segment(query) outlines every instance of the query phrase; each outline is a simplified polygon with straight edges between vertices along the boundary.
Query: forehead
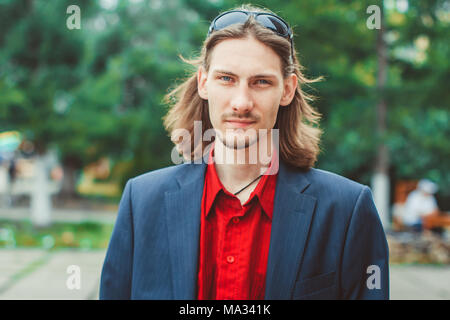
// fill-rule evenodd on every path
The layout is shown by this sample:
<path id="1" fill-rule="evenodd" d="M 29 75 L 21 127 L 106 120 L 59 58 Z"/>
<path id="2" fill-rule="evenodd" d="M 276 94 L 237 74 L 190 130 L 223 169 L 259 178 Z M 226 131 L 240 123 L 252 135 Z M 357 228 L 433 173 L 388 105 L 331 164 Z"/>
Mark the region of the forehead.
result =
<path id="1" fill-rule="evenodd" d="M 215 46 L 211 54 L 209 72 L 212 73 L 216 70 L 226 70 L 241 76 L 249 76 L 260 74 L 271 74 L 278 77 L 282 77 L 281 59 L 275 51 L 263 43 L 251 37 L 247 38 L 239 39 L 229 39 L 222 41 Z"/>

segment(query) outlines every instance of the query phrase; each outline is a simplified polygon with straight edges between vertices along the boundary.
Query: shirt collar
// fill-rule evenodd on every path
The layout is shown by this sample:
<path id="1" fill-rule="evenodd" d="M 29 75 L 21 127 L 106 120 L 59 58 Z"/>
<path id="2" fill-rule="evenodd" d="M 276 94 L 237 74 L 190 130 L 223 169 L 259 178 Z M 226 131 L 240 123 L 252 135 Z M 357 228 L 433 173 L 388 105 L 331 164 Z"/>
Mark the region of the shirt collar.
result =
<path id="1" fill-rule="evenodd" d="M 279 162 L 277 150 L 273 148 L 272 158 L 269 167 L 265 172 L 265 173 L 259 181 L 256 187 L 251 194 L 248 200 L 244 205 L 249 203 L 256 196 L 264 212 L 272 221 L 274 201 L 274 192 L 276 184 L 276 180 L 278 175 Z M 209 152 L 208 162 L 206 174 L 206 187 L 207 194 L 205 206 L 206 211 L 206 216 L 208 216 L 218 193 L 221 191 L 229 196 L 237 198 L 237 197 L 227 190 L 225 188 L 221 182 L 217 174 L 213 159 L 214 145 L 214 141 Z"/>

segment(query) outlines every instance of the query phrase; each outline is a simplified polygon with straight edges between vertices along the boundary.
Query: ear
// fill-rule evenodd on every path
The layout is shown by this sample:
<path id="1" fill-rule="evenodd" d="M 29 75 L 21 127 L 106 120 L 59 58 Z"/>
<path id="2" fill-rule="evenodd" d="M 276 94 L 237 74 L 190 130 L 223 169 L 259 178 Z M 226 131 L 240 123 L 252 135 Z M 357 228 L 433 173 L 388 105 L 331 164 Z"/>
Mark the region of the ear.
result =
<path id="1" fill-rule="evenodd" d="M 280 101 L 280 106 L 285 106 L 289 105 L 292 101 L 294 97 L 297 87 L 298 83 L 298 79 L 296 75 L 292 73 L 285 79 L 284 80 L 284 88 L 282 97 Z"/>
<path id="2" fill-rule="evenodd" d="M 197 72 L 197 81 L 198 93 L 201 98 L 205 100 L 208 100 L 207 87 L 206 88 L 207 73 L 203 66 L 200 66 Z"/>

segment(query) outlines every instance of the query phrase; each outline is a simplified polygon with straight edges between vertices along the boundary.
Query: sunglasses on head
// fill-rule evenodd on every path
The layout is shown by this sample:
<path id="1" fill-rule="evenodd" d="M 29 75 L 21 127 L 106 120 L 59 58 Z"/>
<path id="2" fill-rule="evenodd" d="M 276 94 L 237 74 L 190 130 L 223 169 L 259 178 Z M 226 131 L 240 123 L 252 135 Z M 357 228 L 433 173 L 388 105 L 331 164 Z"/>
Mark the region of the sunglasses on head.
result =
<path id="1" fill-rule="evenodd" d="M 257 12 L 238 10 L 232 10 L 223 13 L 216 17 L 212 22 L 209 28 L 207 38 L 212 32 L 221 30 L 231 25 L 239 23 L 245 23 L 251 15 L 255 20 L 263 26 L 271 30 L 280 36 L 286 38 L 290 41 L 291 46 L 291 50 L 292 62 L 294 57 L 293 48 L 293 34 L 287 23 L 281 18 L 273 14 L 269 13 L 261 12 Z"/>

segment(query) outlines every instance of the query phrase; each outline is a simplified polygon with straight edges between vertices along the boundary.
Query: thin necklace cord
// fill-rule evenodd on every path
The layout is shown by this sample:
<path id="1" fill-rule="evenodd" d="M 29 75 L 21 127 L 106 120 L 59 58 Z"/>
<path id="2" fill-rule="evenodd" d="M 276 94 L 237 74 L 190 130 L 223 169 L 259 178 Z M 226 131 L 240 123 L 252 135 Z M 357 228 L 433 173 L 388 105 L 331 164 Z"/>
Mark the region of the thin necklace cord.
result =
<path id="1" fill-rule="evenodd" d="M 259 176 L 247 185 L 237 192 L 233 194 L 236 195 L 238 194 L 249 186 L 261 177 L 263 174 L 262 174 Z"/>

